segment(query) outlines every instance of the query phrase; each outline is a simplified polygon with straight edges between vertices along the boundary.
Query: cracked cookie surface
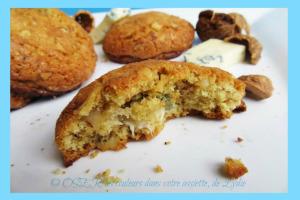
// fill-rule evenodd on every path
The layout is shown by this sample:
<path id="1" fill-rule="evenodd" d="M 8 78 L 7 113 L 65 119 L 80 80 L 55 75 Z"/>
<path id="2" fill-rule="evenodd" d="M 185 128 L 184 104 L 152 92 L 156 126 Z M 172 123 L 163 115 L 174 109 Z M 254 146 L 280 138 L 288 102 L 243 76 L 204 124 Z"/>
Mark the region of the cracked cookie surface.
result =
<path id="1" fill-rule="evenodd" d="M 62 12 L 56 9 L 11 9 L 11 72 L 11 92 L 15 94 L 12 98 L 11 109 L 18 108 L 24 106 L 33 98 L 44 96 L 52 96 L 64 93 L 77 87 L 84 81 L 89 78 L 94 70 L 96 59 L 96 55 L 94 51 L 93 43 L 87 33 L 71 18 L 66 15 Z M 17 104 L 15 96 L 18 95 L 19 101 L 22 96 L 26 97 L 26 101 L 22 101 Z"/>
<path id="2" fill-rule="evenodd" d="M 127 17 L 114 24 L 107 34 L 104 40 L 103 47 L 104 52 L 105 52 L 110 60 L 120 63 L 127 63 L 150 59 L 168 59 L 179 56 L 184 51 L 191 47 L 194 37 L 194 30 L 192 25 L 188 22 L 178 17 L 159 12 L 147 12 Z"/>

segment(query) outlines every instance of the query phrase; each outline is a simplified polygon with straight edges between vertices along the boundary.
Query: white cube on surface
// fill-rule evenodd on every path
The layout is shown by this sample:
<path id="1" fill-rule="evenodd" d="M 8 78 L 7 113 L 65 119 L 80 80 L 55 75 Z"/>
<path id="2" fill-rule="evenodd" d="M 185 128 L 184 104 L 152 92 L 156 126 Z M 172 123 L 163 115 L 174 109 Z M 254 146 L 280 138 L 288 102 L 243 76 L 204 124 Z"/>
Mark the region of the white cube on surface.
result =
<path id="1" fill-rule="evenodd" d="M 237 63 L 242 62 L 245 60 L 246 48 L 244 45 L 234 44 L 235 43 L 224 42 L 223 40 L 215 39 L 210 39 L 204 42 L 203 42 L 187 51 L 184 55 L 185 61 L 187 62 L 191 62 L 203 66 L 218 67 L 226 70 L 229 67 Z"/>

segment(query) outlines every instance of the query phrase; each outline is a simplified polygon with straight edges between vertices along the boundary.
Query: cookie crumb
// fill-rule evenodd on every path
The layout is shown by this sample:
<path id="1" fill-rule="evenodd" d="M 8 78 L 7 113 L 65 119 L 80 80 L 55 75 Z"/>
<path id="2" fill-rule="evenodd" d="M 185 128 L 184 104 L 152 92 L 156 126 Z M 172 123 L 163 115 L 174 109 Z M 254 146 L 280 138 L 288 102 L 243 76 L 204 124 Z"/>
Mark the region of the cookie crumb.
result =
<path id="1" fill-rule="evenodd" d="M 154 167 L 154 169 L 153 169 L 155 173 L 162 173 L 163 171 L 162 167 L 160 165 L 156 165 L 158 166 Z"/>
<path id="2" fill-rule="evenodd" d="M 164 145 L 168 145 L 171 144 L 171 141 L 166 141 L 165 140 Z"/>
<path id="3" fill-rule="evenodd" d="M 115 176 L 110 176 L 111 172 L 111 170 L 110 169 L 106 169 L 105 171 L 99 173 L 95 176 L 95 180 L 96 179 L 100 180 L 102 184 L 106 185 L 106 186 L 114 183 L 118 183 L 122 180 L 119 177 Z"/>
<path id="4" fill-rule="evenodd" d="M 243 138 L 240 137 L 236 137 L 238 138 L 234 141 L 237 143 L 239 143 L 243 142 Z"/>
<path id="5" fill-rule="evenodd" d="M 85 171 L 86 174 L 90 172 L 90 169 L 88 169 L 86 170 Z"/>
<path id="6" fill-rule="evenodd" d="M 52 174 L 57 175 L 62 175 L 66 173 L 65 171 L 58 168 L 54 170 L 53 169 Z"/>
<path id="7" fill-rule="evenodd" d="M 221 127 L 221 129 L 225 129 L 229 127 L 226 125 L 225 125 Z"/>
<path id="8" fill-rule="evenodd" d="M 89 158 L 92 159 L 96 157 L 100 152 L 99 150 L 95 150 L 89 154 Z"/>
<path id="9" fill-rule="evenodd" d="M 235 159 L 229 157 L 225 158 L 224 171 L 224 172 L 227 178 L 232 179 L 236 179 L 242 176 L 246 173 L 248 172 L 248 170 L 246 166 L 242 163 L 240 159 Z"/>

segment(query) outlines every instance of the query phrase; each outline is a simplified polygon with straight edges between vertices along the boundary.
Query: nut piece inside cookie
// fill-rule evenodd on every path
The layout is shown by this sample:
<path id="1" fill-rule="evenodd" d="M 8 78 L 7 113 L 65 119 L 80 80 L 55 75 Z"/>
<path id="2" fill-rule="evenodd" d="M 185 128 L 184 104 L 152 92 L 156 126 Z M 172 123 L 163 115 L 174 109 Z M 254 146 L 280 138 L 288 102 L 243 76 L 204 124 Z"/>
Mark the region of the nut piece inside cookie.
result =
<path id="1" fill-rule="evenodd" d="M 248 76 L 243 76 L 239 77 L 239 80 L 243 81 L 246 85 L 246 92 L 247 96 L 255 99 L 260 100 L 268 98 L 272 95 L 273 89 L 272 82 L 268 77 L 261 75 L 246 75 Z"/>
<path id="2" fill-rule="evenodd" d="M 225 38 L 224 40 L 228 42 L 236 43 L 237 44 L 241 44 L 246 46 L 246 61 L 247 61 L 252 64 L 257 64 L 261 57 L 262 50 L 262 46 L 259 41 L 255 38 L 251 36 L 247 35 L 238 34 Z"/>

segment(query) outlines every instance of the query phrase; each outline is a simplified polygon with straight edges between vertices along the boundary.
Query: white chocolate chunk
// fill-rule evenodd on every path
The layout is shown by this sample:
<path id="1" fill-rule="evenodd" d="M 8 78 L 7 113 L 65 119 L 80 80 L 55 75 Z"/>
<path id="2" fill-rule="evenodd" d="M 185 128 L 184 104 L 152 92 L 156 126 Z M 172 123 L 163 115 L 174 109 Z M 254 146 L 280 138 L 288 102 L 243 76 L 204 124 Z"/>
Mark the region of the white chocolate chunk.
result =
<path id="1" fill-rule="evenodd" d="M 106 34 L 112 25 L 116 22 L 120 20 L 125 17 L 129 16 L 131 12 L 130 8 L 113 8 L 115 9 L 111 9 L 111 10 L 105 17 L 101 23 L 94 29 L 90 32 L 90 35 L 94 43 L 101 43 L 103 40 Z"/>
<path id="2" fill-rule="evenodd" d="M 227 42 L 222 41 L 224 40 L 214 39 L 210 39 L 194 47 L 189 50 L 184 54 L 184 58 L 186 62 L 190 62 L 204 66 L 218 67 L 226 70 L 229 67 L 237 63 L 242 62 L 245 60 L 245 55 L 246 49 L 244 45 L 235 44 Z"/>

